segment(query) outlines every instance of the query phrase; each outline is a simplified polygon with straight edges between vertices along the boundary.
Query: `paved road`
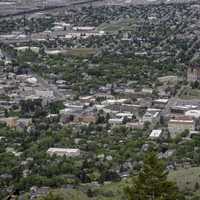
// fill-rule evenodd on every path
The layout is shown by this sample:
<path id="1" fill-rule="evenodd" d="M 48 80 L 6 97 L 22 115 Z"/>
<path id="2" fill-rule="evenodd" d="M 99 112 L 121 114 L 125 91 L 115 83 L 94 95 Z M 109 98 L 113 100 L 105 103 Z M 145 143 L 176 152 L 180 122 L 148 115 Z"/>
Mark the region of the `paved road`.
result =
<path id="1" fill-rule="evenodd" d="M 178 100 L 181 93 L 185 86 L 182 86 L 178 91 L 174 97 L 170 98 L 166 106 L 165 105 L 165 109 L 162 111 L 162 115 L 165 116 L 169 115 L 170 113 L 170 108 L 175 105 Z"/>
<path id="2" fill-rule="evenodd" d="M 49 82 L 40 76 L 34 73 L 33 75 L 36 79 L 37 77 L 38 82 L 43 86 L 43 89 L 47 89 L 53 91 L 53 92 L 55 96 L 56 100 L 63 100 L 65 99 L 65 95 L 59 91 L 56 85 L 52 85 L 48 83 Z"/>

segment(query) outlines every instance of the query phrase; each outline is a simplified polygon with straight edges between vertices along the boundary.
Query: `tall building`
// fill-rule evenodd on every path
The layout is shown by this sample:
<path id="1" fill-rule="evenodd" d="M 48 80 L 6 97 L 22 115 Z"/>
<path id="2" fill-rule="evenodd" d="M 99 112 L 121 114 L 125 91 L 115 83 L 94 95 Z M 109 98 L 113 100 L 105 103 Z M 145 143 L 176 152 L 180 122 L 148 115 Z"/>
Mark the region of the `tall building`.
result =
<path id="1" fill-rule="evenodd" d="M 200 81 L 200 64 L 192 64 L 188 66 L 187 71 L 187 78 L 188 82 L 191 82 Z"/>

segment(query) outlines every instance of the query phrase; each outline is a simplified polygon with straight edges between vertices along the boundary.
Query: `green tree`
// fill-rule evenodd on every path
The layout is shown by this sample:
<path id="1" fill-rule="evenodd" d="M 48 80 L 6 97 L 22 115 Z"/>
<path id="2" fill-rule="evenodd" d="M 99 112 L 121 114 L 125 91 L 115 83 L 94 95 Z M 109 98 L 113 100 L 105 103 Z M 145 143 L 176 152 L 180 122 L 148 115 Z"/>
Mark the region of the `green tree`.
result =
<path id="1" fill-rule="evenodd" d="M 144 159 L 144 163 L 142 168 L 138 176 L 139 177 L 133 178 L 133 180 L 132 185 L 129 186 L 125 188 L 125 192 L 128 198 L 128 200 L 177 200 L 180 198 L 184 199 L 183 197 L 178 190 L 175 183 L 167 180 L 167 176 L 168 174 L 165 169 L 166 169 L 165 166 L 164 162 L 158 159 L 155 153 L 149 153 Z"/>

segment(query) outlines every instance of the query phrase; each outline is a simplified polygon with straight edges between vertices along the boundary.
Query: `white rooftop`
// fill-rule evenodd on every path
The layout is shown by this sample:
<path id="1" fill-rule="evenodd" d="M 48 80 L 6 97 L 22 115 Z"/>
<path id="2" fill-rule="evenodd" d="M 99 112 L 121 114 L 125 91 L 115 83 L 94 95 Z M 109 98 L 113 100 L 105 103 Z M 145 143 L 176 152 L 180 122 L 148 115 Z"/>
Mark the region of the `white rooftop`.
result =
<path id="1" fill-rule="evenodd" d="M 79 151 L 79 149 L 67 148 L 49 148 L 47 152 L 57 152 L 70 153 L 74 153 L 78 151 Z"/>
<path id="2" fill-rule="evenodd" d="M 37 83 L 37 79 L 35 77 L 31 77 L 31 78 L 26 79 L 27 82 L 32 84 L 36 84 Z"/>
<path id="3" fill-rule="evenodd" d="M 193 120 L 189 120 L 179 119 L 172 119 L 168 122 L 171 123 L 184 123 L 182 124 L 187 123 L 192 123 L 193 125 L 194 121 Z"/>
<path id="4" fill-rule="evenodd" d="M 114 124 L 121 124 L 123 122 L 123 118 L 111 118 L 110 120 L 109 118 L 109 123 Z"/>
<path id="5" fill-rule="evenodd" d="M 160 129 L 156 129 L 152 130 L 152 131 L 149 137 L 152 138 L 156 138 L 160 137 L 160 136 L 162 132 L 162 130 Z"/>
<path id="6" fill-rule="evenodd" d="M 154 100 L 154 102 L 159 103 L 163 103 L 164 104 L 168 103 L 169 99 L 158 99 Z"/>
<path id="7" fill-rule="evenodd" d="M 126 99 L 109 99 L 107 100 L 102 102 L 102 104 L 111 104 L 120 103 L 124 103 L 128 100 Z"/>
<path id="8" fill-rule="evenodd" d="M 200 110 L 189 110 L 185 112 L 185 116 L 191 116 L 189 117 L 199 118 L 200 116 Z"/>
<path id="9" fill-rule="evenodd" d="M 129 112 L 125 112 L 127 113 L 117 113 L 116 116 L 119 117 L 131 117 L 132 119 L 133 114 Z"/>
<path id="10" fill-rule="evenodd" d="M 148 107 L 147 112 L 160 112 L 162 110 L 160 109 L 153 108 L 149 108 Z"/>

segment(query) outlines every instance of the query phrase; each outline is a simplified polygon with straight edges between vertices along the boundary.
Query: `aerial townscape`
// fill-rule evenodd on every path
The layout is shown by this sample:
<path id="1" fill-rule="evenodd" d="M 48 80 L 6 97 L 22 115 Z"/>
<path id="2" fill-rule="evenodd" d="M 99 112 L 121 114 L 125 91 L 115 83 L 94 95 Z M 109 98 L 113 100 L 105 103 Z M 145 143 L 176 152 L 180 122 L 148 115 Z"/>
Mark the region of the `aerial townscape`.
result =
<path id="1" fill-rule="evenodd" d="M 6 0 L 0 0 L 0 200 L 200 200 L 200 1 L 182 0 Z"/>

